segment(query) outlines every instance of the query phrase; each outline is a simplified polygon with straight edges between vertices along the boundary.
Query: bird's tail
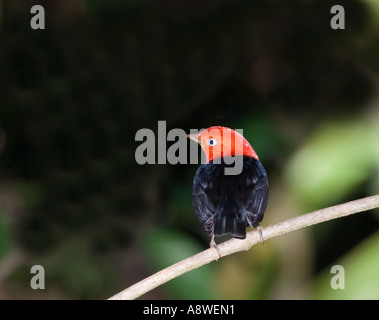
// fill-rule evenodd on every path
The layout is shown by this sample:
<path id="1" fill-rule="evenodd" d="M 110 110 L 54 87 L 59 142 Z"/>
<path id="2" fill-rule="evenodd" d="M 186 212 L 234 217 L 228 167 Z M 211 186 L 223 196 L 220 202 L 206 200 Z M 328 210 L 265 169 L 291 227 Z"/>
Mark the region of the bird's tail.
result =
<path id="1" fill-rule="evenodd" d="M 247 222 L 245 217 L 227 214 L 216 214 L 214 221 L 214 236 L 220 236 L 230 233 L 233 237 L 240 238 L 246 238 L 246 230 Z"/>

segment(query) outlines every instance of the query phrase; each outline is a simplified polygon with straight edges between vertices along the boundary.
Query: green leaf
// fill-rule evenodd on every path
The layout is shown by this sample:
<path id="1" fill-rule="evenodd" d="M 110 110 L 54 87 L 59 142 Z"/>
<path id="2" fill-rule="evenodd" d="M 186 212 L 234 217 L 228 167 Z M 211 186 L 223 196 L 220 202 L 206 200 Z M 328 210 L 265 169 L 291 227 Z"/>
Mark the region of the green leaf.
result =
<path id="1" fill-rule="evenodd" d="M 344 277 L 345 289 L 332 289 L 331 285 L 331 281 L 334 276 L 341 276 L 341 273 L 330 273 L 331 266 L 321 273 L 319 277 L 315 280 L 312 294 L 312 298 L 317 299 L 379 299 L 379 240 L 379 232 L 377 232 L 359 245 L 340 260 L 335 262 L 335 265 L 341 265 L 344 269 Z"/>
<path id="2" fill-rule="evenodd" d="M 379 21 L 379 1 L 375 0 L 366 0 L 365 3 L 368 7 L 368 12 L 370 13 L 373 25 L 374 25 L 374 27 L 378 25 Z"/>
<path id="3" fill-rule="evenodd" d="M 366 119 L 354 119 L 347 121 L 326 123 L 319 126 L 300 149 L 293 155 L 285 169 L 286 179 L 290 187 L 297 197 L 302 200 L 304 204 L 315 208 L 336 203 L 372 177 L 375 168 L 378 164 L 379 147 L 377 139 L 379 135 L 378 128 L 370 121 Z"/>
<path id="4" fill-rule="evenodd" d="M 152 267 L 152 272 L 156 272 L 173 264 L 191 256 L 205 249 L 192 238 L 182 233 L 176 231 L 163 229 L 165 230 L 152 230 L 145 238 L 143 242 L 143 248 L 147 256 Z M 211 284 L 214 272 L 214 265 L 208 264 L 185 274 L 172 280 L 164 286 L 174 299 L 216 299 L 215 295 L 212 291 Z"/>
<path id="5" fill-rule="evenodd" d="M 10 244 L 9 233 L 6 225 L 1 217 L 1 213 L 0 216 L 0 259 L 1 259 L 8 253 Z"/>

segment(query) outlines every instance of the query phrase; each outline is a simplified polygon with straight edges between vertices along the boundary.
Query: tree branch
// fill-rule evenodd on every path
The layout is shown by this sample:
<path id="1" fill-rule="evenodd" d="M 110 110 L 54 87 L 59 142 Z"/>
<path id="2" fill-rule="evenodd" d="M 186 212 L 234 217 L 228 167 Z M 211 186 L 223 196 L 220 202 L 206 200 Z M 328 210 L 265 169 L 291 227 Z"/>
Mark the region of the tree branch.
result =
<path id="1" fill-rule="evenodd" d="M 368 197 L 338 205 L 319 210 L 296 217 L 287 220 L 264 228 L 262 228 L 263 238 L 266 240 L 319 223 L 334 219 L 369 210 L 379 207 L 379 194 L 374 196 Z M 113 296 L 108 300 L 126 300 L 135 299 L 149 291 L 183 274 L 218 259 L 219 255 L 214 248 L 210 248 L 166 268 L 150 276 Z M 246 239 L 242 240 L 238 239 L 232 239 L 218 245 L 222 257 L 226 256 L 239 251 L 248 250 L 254 245 L 260 242 L 260 238 L 258 232 L 254 230 L 247 233 Z"/>

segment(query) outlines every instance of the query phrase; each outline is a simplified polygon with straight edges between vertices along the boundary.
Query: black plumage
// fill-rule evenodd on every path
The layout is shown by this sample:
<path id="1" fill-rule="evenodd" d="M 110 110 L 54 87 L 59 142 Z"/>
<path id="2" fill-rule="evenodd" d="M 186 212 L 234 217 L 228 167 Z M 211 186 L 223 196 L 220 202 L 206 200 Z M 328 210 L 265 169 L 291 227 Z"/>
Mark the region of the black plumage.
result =
<path id="1" fill-rule="evenodd" d="M 222 158 L 220 163 L 215 164 L 213 160 L 206 164 L 202 164 L 198 169 L 194 178 L 193 187 L 193 206 L 197 217 L 208 234 L 214 236 L 218 236 L 229 234 L 237 238 L 245 238 L 246 234 L 246 227 L 249 225 L 256 228 L 262 220 L 265 212 L 268 200 L 268 181 L 266 172 L 260 161 L 254 158 L 246 156 L 242 156 L 243 164 L 242 172 L 237 175 L 225 175 L 225 167 L 234 167 L 234 164 Z M 217 159 L 219 163 L 221 159 Z"/>

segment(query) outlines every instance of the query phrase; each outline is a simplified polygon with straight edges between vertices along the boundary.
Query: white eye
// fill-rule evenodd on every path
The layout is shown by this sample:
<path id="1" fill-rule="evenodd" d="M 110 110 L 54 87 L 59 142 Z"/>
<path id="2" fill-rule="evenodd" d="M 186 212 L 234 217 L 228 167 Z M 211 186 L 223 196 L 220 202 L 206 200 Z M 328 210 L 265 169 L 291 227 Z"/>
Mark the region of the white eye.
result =
<path id="1" fill-rule="evenodd" d="M 211 138 L 211 140 L 210 138 L 208 142 L 210 146 L 213 146 L 217 144 L 217 141 L 215 139 Z"/>

